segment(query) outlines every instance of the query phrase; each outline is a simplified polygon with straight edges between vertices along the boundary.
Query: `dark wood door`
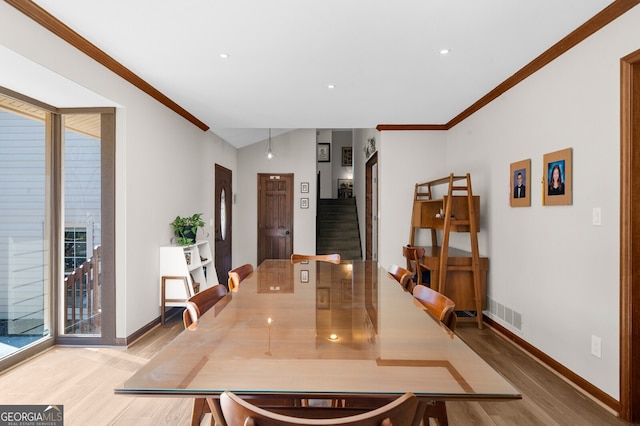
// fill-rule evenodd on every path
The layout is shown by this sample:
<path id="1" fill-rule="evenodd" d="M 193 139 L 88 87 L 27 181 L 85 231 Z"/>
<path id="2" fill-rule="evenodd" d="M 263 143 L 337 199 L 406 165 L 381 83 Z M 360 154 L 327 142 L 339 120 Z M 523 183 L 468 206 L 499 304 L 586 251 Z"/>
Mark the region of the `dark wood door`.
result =
<path id="1" fill-rule="evenodd" d="M 215 210 L 214 214 L 215 220 L 214 225 L 215 259 L 215 267 L 219 283 L 226 285 L 227 281 L 228 272 L 232 267 L 232 192 L 231 188 L 232 178 L 232 171 L 217 164 L 215 166 L 215 201 L 214 206 Z"/>
<path id="2" fill-rule="evenodd" d="M 258 265 L 266 259 L 288 259 L 292 253 L 293 229 L 293 174 L 258 174 Z"/>

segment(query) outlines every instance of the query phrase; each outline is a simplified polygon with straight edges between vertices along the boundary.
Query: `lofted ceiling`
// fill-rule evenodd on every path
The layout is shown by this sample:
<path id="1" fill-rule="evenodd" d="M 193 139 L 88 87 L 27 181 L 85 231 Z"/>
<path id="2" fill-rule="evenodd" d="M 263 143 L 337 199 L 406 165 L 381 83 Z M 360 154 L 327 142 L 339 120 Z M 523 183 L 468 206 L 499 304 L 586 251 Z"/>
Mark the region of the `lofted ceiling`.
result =
<path id="1" fill-rule="evenodd" d="M 41 7 L 179 105 L 232 145 L 241 147 L 267 138 L 269 127 L 275 135 L 297 128 L 373 128 L 380 124 L 446 124 L 614 1 L 608 0 L 545 0 L 525 1 L 503 0 L 306 0 L 187 0 L 33 0 Z"/>

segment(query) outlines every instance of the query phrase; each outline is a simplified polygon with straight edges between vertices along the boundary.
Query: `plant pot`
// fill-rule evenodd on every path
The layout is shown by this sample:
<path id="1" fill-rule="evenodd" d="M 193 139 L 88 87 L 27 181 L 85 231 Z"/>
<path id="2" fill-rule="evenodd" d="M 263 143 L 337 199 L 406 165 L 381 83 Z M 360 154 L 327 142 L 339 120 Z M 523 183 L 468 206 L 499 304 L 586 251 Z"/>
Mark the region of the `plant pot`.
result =
<path id="1" fill-rule="evenodd" d="M 192 231 L 192 227 L 184 227 L 181 232 L 180 235 L 175 235 L 178 237 L 182 237 L 186 239 L 190 239 L 192 240 L 192 244 L 195 244 L 196 240 L 196 235 L 197 234 Z"/>

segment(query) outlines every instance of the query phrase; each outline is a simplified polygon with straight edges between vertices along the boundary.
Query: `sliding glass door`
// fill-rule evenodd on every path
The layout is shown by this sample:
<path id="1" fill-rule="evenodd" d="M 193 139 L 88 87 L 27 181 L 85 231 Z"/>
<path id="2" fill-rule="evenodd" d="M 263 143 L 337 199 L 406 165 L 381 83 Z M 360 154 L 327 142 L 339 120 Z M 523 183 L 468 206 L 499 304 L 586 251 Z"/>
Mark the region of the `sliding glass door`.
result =
<path id="1" fill-rule="evenodd" d="M 101 330 L 101 234 L 101 137 L 100 114 L 63 114 L 63 169 L 62 178 L 64 216 L 63 234 L 64 272 L 64 286 L 62 298 L 62 334 L 101 336 Z"/>
<path id="2" fill-rule="evenodd" d="M 50 236 L 52 227 L 51 214 L 52 197 L 50 183 L 52 179 L 51 157 L 52 153 L 52 143 L 47 131 L 50 114 L 37 108 L 29 107 L 28 114 L 20 102 L 0 95 L 0 360 L 52 336 L 51 296 L 52 282 L 50 265 L 52 244 Z"/>

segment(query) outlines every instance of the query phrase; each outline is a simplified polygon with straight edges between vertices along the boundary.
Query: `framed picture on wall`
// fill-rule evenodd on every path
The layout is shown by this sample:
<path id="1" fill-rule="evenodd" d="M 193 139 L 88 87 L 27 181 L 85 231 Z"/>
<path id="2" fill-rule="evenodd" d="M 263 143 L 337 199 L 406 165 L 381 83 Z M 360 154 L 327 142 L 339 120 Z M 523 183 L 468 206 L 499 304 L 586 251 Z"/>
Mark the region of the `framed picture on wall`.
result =
<path id="1" fill-rule="evenodd" d="M 342 147 L 342 166 L 344 167 L 348 167 L 352 166 L 352 147 Z"/>
<path id="2" fill-rule="evenodd" d="M 572 148 L 561 150 L 543 155 L 543 205 L 572 205 Z"/>
<path id="3" fill-rule="evenodd" d="M 330 288 L 316 288 L 316 304 L 317 309 L 324 309 L 322 310 L 330 309 Z"/>
<path id="4" fill-rule="evenodd" d="M 530 186 L 531 178 L 531 160 L 529 159 L 516 162 L 511 164 L 510 169 L 510 203 L 511 207 L 529 207 L 531 204 L 530 200 L 531 184 Z"/>
<path id="5" fill-rule="evenodd" d="M 317 161 L 320 162 L 330 162 L 330 149 L 331 145 L 328 143 L 318 143 L 317 146 Z"/>

